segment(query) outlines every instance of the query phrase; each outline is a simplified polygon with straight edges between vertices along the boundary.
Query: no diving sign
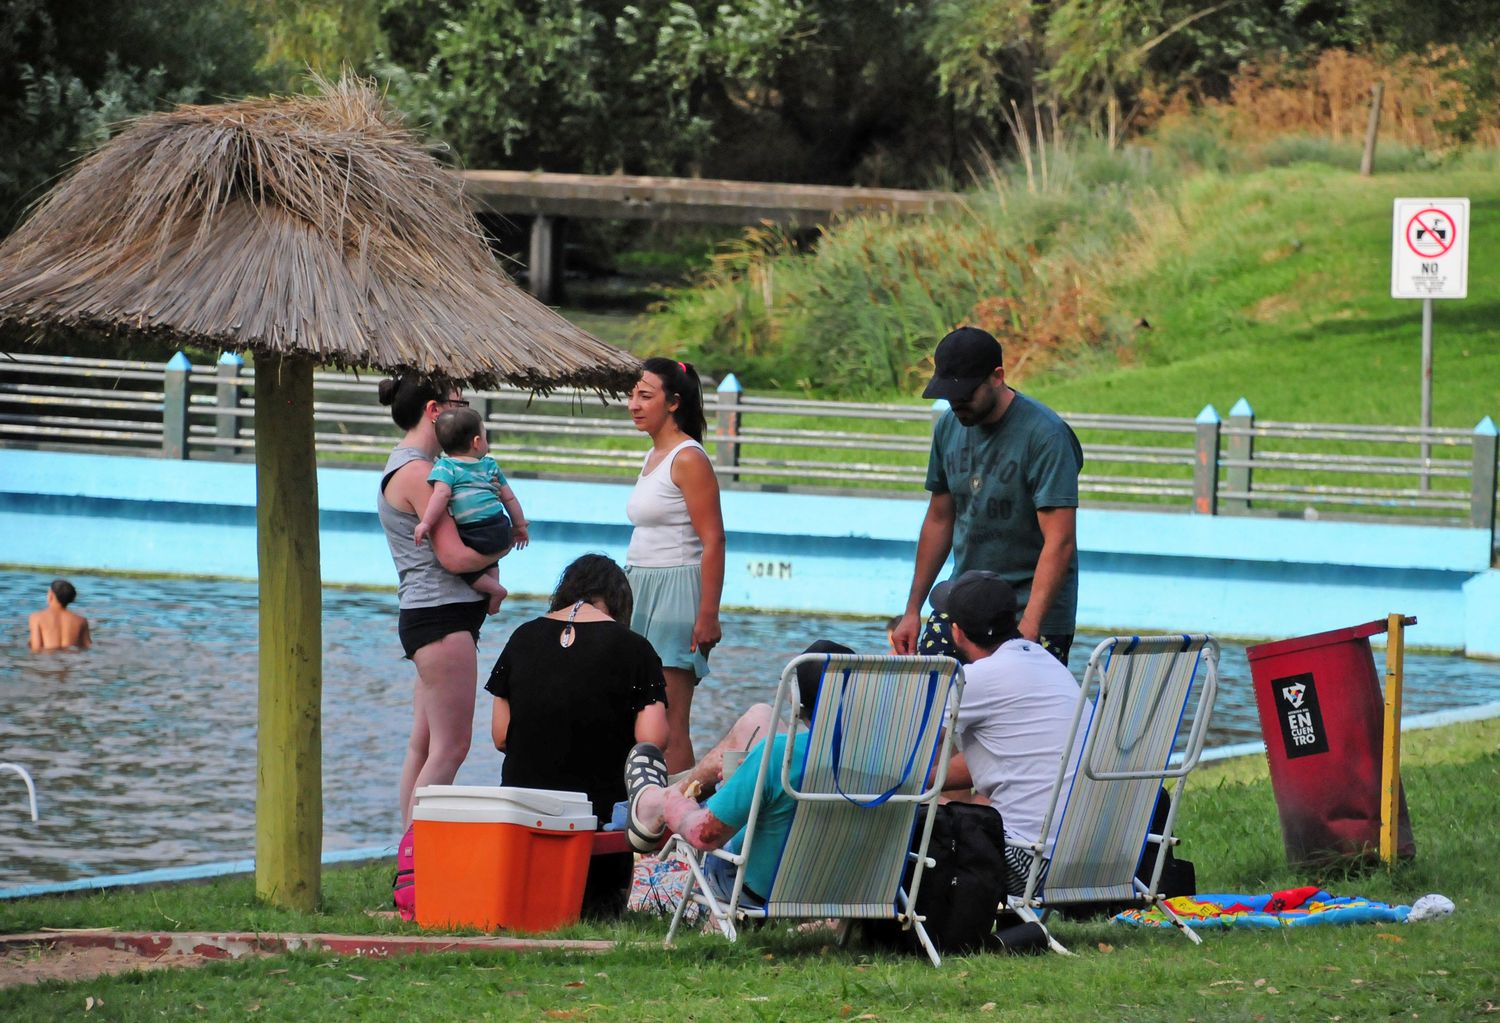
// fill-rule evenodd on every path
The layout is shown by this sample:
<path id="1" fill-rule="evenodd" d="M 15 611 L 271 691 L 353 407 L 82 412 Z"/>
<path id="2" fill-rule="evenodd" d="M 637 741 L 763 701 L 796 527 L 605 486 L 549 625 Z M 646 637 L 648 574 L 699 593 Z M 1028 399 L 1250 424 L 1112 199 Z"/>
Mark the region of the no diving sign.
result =
<path id="1" fill-rule="evenodd" d="M 1393 298 L 1460 299 L 1466 298 L 1469 213 L 1469 200 L 1465 198 L 1430 199 L 1398 198 L 1394 203 L 1391 293 Z"/>

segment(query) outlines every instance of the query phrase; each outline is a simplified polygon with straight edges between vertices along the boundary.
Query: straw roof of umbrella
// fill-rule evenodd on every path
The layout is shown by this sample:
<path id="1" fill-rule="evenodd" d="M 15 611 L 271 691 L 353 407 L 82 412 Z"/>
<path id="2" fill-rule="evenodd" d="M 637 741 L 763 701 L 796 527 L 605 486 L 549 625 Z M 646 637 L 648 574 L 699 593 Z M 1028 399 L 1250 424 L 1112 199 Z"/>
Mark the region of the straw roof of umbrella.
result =
<path id="1" fill-rule="evenodd" d="M 108 335 L 141 333 L 183 344 L 265 354 L 305 354 L 332 366 L 431 373 L 483 387 L 505 382 L 537 390 L 566 385 L 613 390 L 627 388 L 637 362 L 579 328 L 529 295 L 500 270 L 461 191 L 461 185 L 367 83 L 348 78 L 323 85 L 320 94 L 180 108 L 140 119 L 82 162 L 0 247 L 0 321 L 40 333 L 81 330 Z"/>

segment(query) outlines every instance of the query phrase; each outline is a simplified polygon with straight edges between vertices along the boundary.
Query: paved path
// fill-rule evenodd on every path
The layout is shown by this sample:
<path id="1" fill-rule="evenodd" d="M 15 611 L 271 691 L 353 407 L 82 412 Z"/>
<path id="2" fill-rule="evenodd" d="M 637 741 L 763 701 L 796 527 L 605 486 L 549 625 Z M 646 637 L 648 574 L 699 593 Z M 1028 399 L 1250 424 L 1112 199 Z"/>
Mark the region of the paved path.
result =
<path id="1" fill-rule="evenodd" d="M 0 988 L 55 979 L 73 981 L 129 970 L 198 965 L 210 961 L 278 954 L 295 950 L 320 951 L 367 958 L 383 958 L 402 955 L 479 951 L 527 952 L 563 950 L 587 953 L 611 951 L 617 943 L 609 940 L 552 939 L 503 936 L 382 935 L 343 935 L 316 933 L 261 934 L 250 932 L 134 932 L 105 929 L 78 929 L 0 935 Z"/>

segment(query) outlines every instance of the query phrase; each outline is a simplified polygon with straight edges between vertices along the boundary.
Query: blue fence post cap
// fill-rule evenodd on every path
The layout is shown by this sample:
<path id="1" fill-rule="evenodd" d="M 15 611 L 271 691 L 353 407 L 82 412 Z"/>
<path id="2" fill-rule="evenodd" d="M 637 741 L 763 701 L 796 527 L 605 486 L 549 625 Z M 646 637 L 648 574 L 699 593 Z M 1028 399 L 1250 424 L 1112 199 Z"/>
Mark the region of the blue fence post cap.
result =
<path id="1" fill-rule="evenodd" d="M 170 371 L 183 372 L 191 370 L 192 366 L 191 362 L 183 352 L 179 351 L 166 363 L 166 369 Z"/>
<path id="2" fill-rule="evenodd" d="M 1196 424 L 1216 424 L 1222 422 L 1221 418 L 1214 406 L 1211 403 L 1204 406 L 1203 410 L 1198 414 L 1195 420 Z"/>
<path id="3" fill-rule="evenodd" d="M 218 365 L 225 365 L 244 366 L 244 360 L 240 354 L 232 352 L 223 352 L 218 360 Z"/>
<path id="4" fill-rule="evenodd" d="M 1486 414 L 1476 426 L 1473 432 L 1477 435 L 1488 436 L 1496 436 L 1500 431 L 1491 417 Z"/>
<path id="5" fill-rule="evenodd" d="M 715 390 L 719 393 L 739 393 L 743 390 L 742 386 L 733 372 L 729 372 L 721 381 Z"/>
<path id="6" fill-rule="evenodd" d="M 1241 396 L 1231 409 L 1229 413 L 1231 417 L 1253 417 L 1254 413 L 1252 408 L 1245 397 Z"/>

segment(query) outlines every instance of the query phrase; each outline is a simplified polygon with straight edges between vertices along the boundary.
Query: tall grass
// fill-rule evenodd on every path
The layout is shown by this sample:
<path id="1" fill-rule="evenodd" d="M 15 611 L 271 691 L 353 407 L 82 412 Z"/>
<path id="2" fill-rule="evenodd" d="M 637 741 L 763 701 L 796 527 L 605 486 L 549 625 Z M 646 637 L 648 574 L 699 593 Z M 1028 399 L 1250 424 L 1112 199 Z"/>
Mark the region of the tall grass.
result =
<path id="1" fill-rule="evenodd" d="M 929 371 L 924 363 L 937 339 L 957 325 L 973 322 L 990 330 L 1006 345 L 1008 365 L 1016 379 L 1052 360 L 1129 343 L 1132 327 L 1107 315 L 1100 285 L 1121 235 L 1133 231 L 1141 205 L 1158 201 L 1174 180 L 1172 161 L 1137 150 L 1110 154 L 1100 142 L 1050 144 L 1044 186 L 1027 180 L 1024 166 L 984 164 L 961 206 L 926 219 L 899 219 L 887 215 L 849 219 L 820 231 L 813 246 L 800 245 L 792 234 L 767 226 L 750 228 L 737 243 L 722 248 L 697 286 L 673 291 L 650 321 L 652 349 L 687 353 L 714 372 L 734 371 L 749 385 L 856 394 L 907 392 Z"/>

